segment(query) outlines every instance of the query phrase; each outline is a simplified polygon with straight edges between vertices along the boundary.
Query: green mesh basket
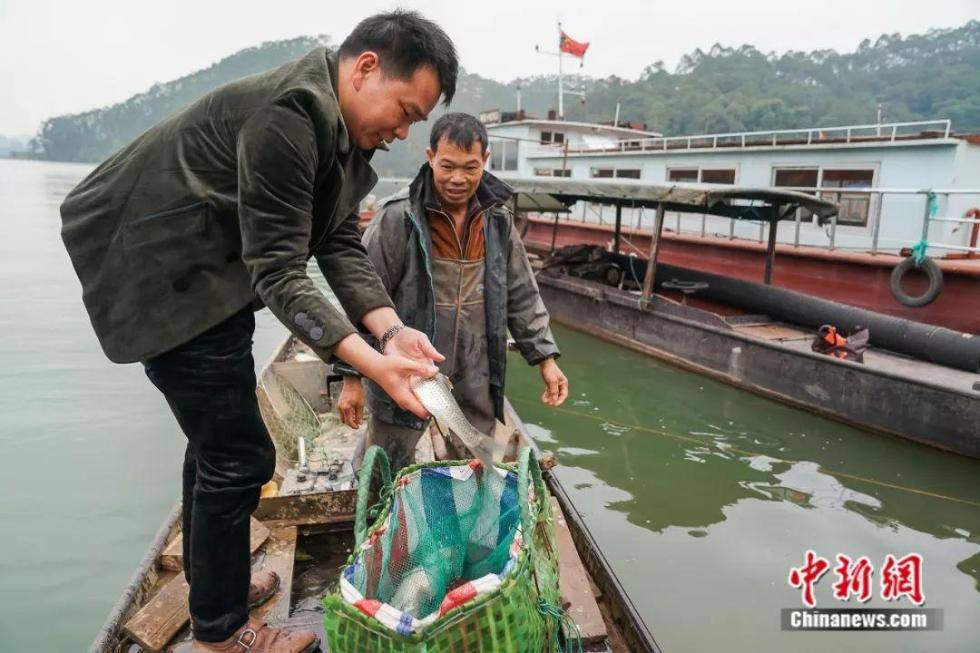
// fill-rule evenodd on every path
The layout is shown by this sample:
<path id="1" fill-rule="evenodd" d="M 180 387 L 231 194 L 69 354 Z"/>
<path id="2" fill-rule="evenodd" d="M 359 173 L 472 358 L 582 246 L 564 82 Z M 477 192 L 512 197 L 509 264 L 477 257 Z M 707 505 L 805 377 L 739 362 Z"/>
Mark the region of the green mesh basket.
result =
<path id="1" fill-rule="evenodd" d="M 355 548 L 341 577 L 357 584 L 365 600 L 355 605 L 339 591 L 325 597 L 325 631 L 331 653 L 377 652 L 396 653 L 451 653 L 489 651 L 508 653 L 541 653 L 557 650 L 562 626 L 568 619 L 559 609 L 558 558 L 549 496 L 533 451 L 522 448 L 517 465 L 497 464 L 501 472 L 481 470 L 478 484 L 472 482 L 473 461 L 422 463 L 403 468 L 391 483 L 387 459 L 382 449 L 373 446 L 367 453 L 361 470 L 355 529 Z M 499 585 L 437 616 L 412 632 L 398 632 L 364 609 L 363 605 L 396 602 L 407 586 L 418 594 L 415 577 L 426 579 L 424 599 L 407 603 L 428 610 L 444 598 L 441 593 L 501 564 L 502 555 L 508 570 L 499 577 Z M 367 528 L 368 498 L 376 464 L 380 470 L 383 506 L 371 529 Z M 418 486 L 448 472 L 467 480 L 454 484 L 455 501 L 432 489 L 432 482 L 420 491 Z M 523 544 L 513 558 L 505 553 L 519 525 Z M 382 565 L 383 573 L 367 574 L 371 555 Z M 423 527 L 411 530 L 413 519 Z M 517 504 L 511 511 L 510 499 Z"/>

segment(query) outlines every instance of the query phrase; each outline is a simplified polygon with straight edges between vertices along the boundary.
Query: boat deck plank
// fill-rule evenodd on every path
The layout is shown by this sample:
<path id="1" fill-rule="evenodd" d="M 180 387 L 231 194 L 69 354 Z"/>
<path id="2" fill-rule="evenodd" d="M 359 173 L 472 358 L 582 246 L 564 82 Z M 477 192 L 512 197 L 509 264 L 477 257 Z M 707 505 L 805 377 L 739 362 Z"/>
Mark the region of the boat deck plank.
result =
<path id="1" fill-rule="evenodd" d="M 160 651 L 189 620 L 188 602 L 189 586 L 182 571 L 157 592 L 123 627 L 123 631 L 147 651 Z"/>
<path id="2" fill-rule="evenodd" d="M 864 364 L 866 368 L 876 369 L 900 377 L 925 381 L 941 387 L 968 393 L 980 398 L 980 390 L 973 387 L 980 377 L 973 373 L 917 359 L 872 347 L 864 353 Z M 782 345 L 798 351 L 810 351 L 809 341 L 784 341 Z"/>
<path id="3" fill-rule="evenodd" d="M 559 589 L 569 615 L 578 627 L 583 646 L 604 642 L 607 637 L 606 625 L 596 599 L 596 593 L 577 551 L 562 511 L 556 499 L 551 497 L 552 507 L 555 523 L 555 530 L 559 555 Z"/>
<path id="4" fill-rule="evenodd" d="M 161 554 L 159 560 L 161 567 L 175 571 L 183 571 L 182 548 L 182 541 L 183 537 L 182 533 L 178 533 Z M 250 551 L 255 552 L 266 540 L 269 536 L 270 532 L 266 525 L 253 517 L 250 523 Z"/>
<path id="5" fill-rule="evenodd" d="M 253 515 L 272 529 L 290 526 L 305 526 L 349 522 L 353 522 L 356 500 L 356 490 L 340 490 L 297 495 L 289 495 L 263 498 Z"/>
<path id="6" fill-rule="evenodd" d="M 295 555 L 297 539 L 297 528 L 292 526 L 273 529 L 265 546 L 260 552 L 253 566 L 253 571 L 270 570 L 276 572 L 280 579 L 280 586 L 276 594 L 265 603 L 252 611 L 251 616 L 257 619 L 275 623 L 283 621 L 289 616 Z"/>
<path id="7" fill-rule="evenodd" d="M 148 651 L 160 651 L 188 622 L 190 617 L 188 603 L 189 587 L 183 571 L 181 571 L 160 588 L 123 627 L 124 632 Z M 254 554 L 270 535 L 269 529 L 253 518 L 252 525 L 253 529 L 250 541 L 250 552 Z"/>
<path id="8" fill-rule="evenodd" d="M 734 327 L 736 331 L 748 335 L 761 338 L 767 340 L 777 340 L 781 341 L 790 340 L 804 340 L 808 342 L 812 341 L 816 333 L 807 333 L 806 331 L 780 324 L 772 323 L 768 324 L 760 324 L 738 325 Z"/>

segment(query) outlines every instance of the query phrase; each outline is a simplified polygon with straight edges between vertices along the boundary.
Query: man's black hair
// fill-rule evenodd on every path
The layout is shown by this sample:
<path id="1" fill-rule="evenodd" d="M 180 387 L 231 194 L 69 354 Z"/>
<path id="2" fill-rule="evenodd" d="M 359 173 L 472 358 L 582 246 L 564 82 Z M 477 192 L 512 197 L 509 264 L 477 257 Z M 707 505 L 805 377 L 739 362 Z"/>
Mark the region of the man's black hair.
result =
<path id="1" fill-rule="evenodd" d="M 455 94 L 458 71 L 458 57 L 452 41 L 437 24 L 421 16 L 418 12 L 398 9 L 393 11 L 376 14 L 361 21 L 342 43 L 338 51 L 339 58 L 355 57 L 366 51 L 378 52 L 383 72 L 402 80 L 408 80 L 421 66 L 431 66 L 438 75 L 445 106 L 449 104 Z"/>
<path id="2" fill-rule="evenodd" d="M 475 142 L 479 141 L 481 145 L 481 154 L 485 154 L 488 147 L 488 135 L 485 127 L 476 117 L 465 113 L 455 112 L 443 114 L 434 124 L 430 134 L 430 148 L 435 152 L 440 139 L 445 136 L 449 142 L 456 144 L 465 150 L 469 150 Z"/>

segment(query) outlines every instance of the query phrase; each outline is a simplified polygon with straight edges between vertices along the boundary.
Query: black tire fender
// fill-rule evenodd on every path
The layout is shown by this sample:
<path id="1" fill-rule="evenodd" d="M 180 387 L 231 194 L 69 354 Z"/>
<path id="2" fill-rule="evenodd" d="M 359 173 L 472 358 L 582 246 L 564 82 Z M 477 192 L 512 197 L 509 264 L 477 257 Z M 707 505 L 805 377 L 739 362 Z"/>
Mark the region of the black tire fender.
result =
<path id="1" fill-rule="evenodd" d="M 910 295 L 902 289 L 901 281 L 908 272 L 916 267 L 915 258 L 910 256 L 906 258 L 893 269 L 890 278 L 890 288 L 893 295 L 900 303 L 910 307 L 921 307 L 927 305 L 936 299 L 942 291 L 944 284 L 942 271 L 938 264 L 931 258 L 925 257 L 919 266 L 926 274 L 929 280 L 929 286 L 923 294 L 916 296 Z"/>

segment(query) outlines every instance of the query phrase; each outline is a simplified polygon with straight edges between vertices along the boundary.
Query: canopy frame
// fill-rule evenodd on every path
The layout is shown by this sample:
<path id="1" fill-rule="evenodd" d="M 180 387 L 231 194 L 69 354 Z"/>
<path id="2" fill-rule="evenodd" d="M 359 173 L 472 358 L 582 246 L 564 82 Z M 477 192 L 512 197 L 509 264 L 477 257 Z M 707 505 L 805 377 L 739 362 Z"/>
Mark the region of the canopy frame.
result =
<path id="1" fill-rule="evenodd" d="M 641 305 L 646 306 L 655 286 L 656 267 L 666 211 L 709 214 L 736 220 L 747 220 L 768 223 L 769 231 L 765 256 L 764 284 L 771 284 L 774 265 L 779 221 L 790 218 L 800 208 L 805 208 L 823 219 L 838 214 L 837 204 L 801 192 L 770 188 L 741 187 L 732 185 L 666 183 L 603 179 L 583 180 L 567 178 L 523 177 L 506 179 L 515 193 L 515 206 L 533 207 L 558 202 L 568 210 L 571 205 L 579 201 L 613 205 L 616 209 L 613 248 L 618 253 L 622 236 L 622 208 L 626 201 L 633 207 L 656 209 L 649 259 L 641 296 Z M 558 214 L 556 210 L 552 247 L 558 224 Z"/>

